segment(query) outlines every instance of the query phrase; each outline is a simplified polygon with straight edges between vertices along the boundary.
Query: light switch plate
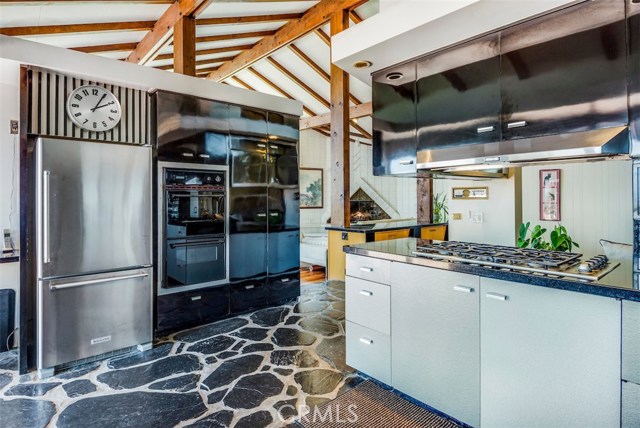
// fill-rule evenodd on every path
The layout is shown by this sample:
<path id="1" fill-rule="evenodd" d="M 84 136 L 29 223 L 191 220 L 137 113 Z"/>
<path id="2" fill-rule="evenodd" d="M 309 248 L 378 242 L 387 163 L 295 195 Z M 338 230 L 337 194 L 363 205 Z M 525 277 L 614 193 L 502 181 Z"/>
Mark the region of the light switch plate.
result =
<path id="1" fill-rule="evenodd" d="M 452 219 L 455 220 L 462 220 L 462 213 L 452 213 Z"/>
<path id="2" fill-rule="evenodd" d="M 10 133 L 13 134 L 18 134 L 19 132 L 19 122 L 16 120 L 10 120 Z"/>

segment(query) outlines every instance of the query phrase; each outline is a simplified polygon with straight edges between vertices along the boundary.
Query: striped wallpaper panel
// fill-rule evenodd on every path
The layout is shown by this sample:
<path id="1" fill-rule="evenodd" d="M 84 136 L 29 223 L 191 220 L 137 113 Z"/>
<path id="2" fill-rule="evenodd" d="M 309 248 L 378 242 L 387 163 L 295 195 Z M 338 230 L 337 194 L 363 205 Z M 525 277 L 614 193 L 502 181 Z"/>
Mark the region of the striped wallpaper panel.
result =
<path id="1" fill-rule="evenodd" d="M 149 131 L 149 95 L 144 91 L 67 76 L 43 69 L 30 68 L 30 102 L 29 133 L 47 136 L 52 136 L 133 144 L 140 145 L 150 144 Z M 122 116 L 119 124 L 111 130 L 104 132 L 95 132 L 84 130 L 73 124 L 66 114 L 66 100 L 69 94 L 77 87 L 89 84 L 102 86 L 113 92 L 120 102 L 122 110 Z"/>

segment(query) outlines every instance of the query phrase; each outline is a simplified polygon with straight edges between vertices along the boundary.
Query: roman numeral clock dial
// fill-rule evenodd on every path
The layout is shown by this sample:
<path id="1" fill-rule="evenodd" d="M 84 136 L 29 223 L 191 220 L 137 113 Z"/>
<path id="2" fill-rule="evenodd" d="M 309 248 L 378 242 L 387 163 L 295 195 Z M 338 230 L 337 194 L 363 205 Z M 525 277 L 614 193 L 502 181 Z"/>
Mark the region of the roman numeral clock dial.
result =
<path id="1" fill-rule="evenodd" d="M 76 88 L 68 97 L 66 107 L 67 113 L 72 122 L 79 127 L 89 131 L 98 132 L 102 132 L 107 131 L 115 127 L 119 122 L 121 118 L 121 106 L 118 100 L 113 93 L 104 87 L 93 85 L 87 85 Z"/>

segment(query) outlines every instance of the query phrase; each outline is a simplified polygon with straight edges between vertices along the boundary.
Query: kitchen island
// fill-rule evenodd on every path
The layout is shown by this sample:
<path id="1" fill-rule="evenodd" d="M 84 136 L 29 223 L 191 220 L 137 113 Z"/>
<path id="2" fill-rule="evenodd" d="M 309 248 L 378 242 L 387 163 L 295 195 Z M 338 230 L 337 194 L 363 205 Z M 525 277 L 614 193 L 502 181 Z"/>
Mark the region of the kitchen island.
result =
<path id="1" fill-rule="evenodd" d="M 412 237 L 427 239 L 443 240 L 447 239 L 447 223 L 425 223 L 413 221 L 393 221 L 367 222 L 360 224 L 352 224 L 346 227 L 327 226 L 328 233 L 328 279 L 345 281 L 345 255 L 343 251 L 343 246 L 371 242 L 384 241 Z"/>
<path id="2" fill-rule="evenodd" d="M 360 371 L 457 420 L 474 427 L 538 426 L 587 427 L 632 427 L 640 420 L 635 388 L 640 367 L 638 334 L 640 310 L 640 291 L 607 283 L 605 278 L 592 282 L 517 272 L 475 264 L 432 260 L 414 255 L 416 248 L 432 241 L 408 238 L 348 246 L 344 249 L 347 254 L 346 303 L 347 363 Z"/>

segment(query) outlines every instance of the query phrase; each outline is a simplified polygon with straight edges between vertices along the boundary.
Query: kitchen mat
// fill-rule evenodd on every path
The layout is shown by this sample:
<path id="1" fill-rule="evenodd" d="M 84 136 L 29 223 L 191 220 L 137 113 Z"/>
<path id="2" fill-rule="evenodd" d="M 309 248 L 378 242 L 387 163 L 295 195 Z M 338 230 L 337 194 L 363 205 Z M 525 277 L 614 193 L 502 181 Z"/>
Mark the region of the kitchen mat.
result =
<path id="1" fill-rule="evenodd" d="M 457 424 L 408 401 L 390 391 L 384 389 L 370 381 L 366 381 L 335 399 L 320 406 L 303 417 L 298 421 L 298 425 L 307 428 L 340 428 L 351 427 L 374 428 L 460 428 Z"/>

